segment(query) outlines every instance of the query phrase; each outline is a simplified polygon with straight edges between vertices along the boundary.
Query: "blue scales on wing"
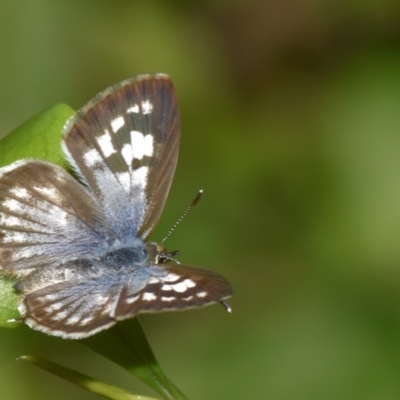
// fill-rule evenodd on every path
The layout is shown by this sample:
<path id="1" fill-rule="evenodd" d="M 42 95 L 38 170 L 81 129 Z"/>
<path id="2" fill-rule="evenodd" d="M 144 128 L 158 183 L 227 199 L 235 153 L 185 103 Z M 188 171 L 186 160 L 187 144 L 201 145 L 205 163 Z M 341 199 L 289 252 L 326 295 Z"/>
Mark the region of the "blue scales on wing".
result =
<path id="1" fill-rule="evenodd" d="M 46 265 L 56 265 L 63 261 L 72 260 L 83 256 L 101 254 L 109 241 L 113 239 L 114 233 L 106 221 L 100 208 L 91 194 L 69 174 L 63 169 L 51 163 L 35 160 L 22 160 L 0 169 L 0 268 L 23 275 L 29 270 Z"/>

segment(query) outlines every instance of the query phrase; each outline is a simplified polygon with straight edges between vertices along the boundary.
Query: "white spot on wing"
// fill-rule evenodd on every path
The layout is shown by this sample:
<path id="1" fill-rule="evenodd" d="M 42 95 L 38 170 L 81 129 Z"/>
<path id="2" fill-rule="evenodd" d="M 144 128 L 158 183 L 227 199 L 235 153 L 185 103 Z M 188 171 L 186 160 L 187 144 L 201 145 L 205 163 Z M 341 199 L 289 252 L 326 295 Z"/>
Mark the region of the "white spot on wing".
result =
<path id="1" fill-rule="evenodd" d="M 15 231 L 17 232 L 6 232 L 3 238 L 2 242 L 5 243 L 24 243 L 29 242 L 30 236 L 28 233 L 24 232 L 19 232 Z"/>
<path id="2" fill-rule="evenodd" d="M 38 192 L 48 197 L 53 197 L 57 196 L 57 192 L 55 188 L 48 188 L 41 186 L 34 186 L 33 188 Z"/>
<path id="3" fill-rule="evenodd" d="M 13 195 L 21 199 L 28 199 L 31 197 L 27 190 L 24 188 L 12 188 L 10 191 Z"/>
<path id="4" fill-rule="evenodd" d="M 112 140 L 110 133 L 106 130 L 103 136 L 97 138 L 97 141 L 105 157 L 108 157 L 113 154 L 117 152 L 116 151 L 113 145 Z M 115 122 L 116 120 L 112 121 Z"/>
<path id="5" fill-rule="evenodd" d="M 170 297 L 162 296 L 161 299 L 162 301 L 169 302 L 173 301 L 175 298 L 176 297 Z"/>
<path id="6" fill-rule="evenodd" d="M 4 207 L 11 211 L 17 212 L 15 211 L 21 211 L 22 207 L 20 202 L 18 200 L 12 199 L 6 199 L 2 204 Z"/>
<path id="7" fill-rule="evenodd" d="M 172 282 L 176 281 L 181 278 L 180 277 L 179 275 L 173 273 L 169 273 L 167 276 L 162 278 L 164 280 L 162 281 L 168 282 Z"/>
<path id="8" fill-rule="evenodd" d="M 139 108 L 138 104 L 135 104 L 135 105 L 131 107 L 128 110 L 127 108 L 127 113 L 139 113 Z"/>
<path id="9" fill-rule="evenodd" d="M 57 310 L 61 309 L 63 307 L 63 303 L 59 302 L 58 302 L 56 303 L 55 303 L 45 308 L 45 311 L 49 313 L 50 313 Z"/>
<path id="10" fill-rule="evenodd" d="M 142 106 L 143 114 L 150 114 L 153 110 L 153 104 L 148 100 L 146 100 L 142 102 Z"/>
<path id="11" fill-rule="evenodd" d="M 121 154 L 129 168 L 131 168 L 133 157 L 132 147 L 131 144 L 125 144 L 122 148 L 121 150 Z"/>
<path id="12" fill-rule="evenodd" d="M 141 105 L 142 107 L 142 113 L 145 114 L 150 114 L 153 110 L 153 104 L 148 100 L 144 100 Z M 139 106 L 140 105 L 136 104 L 128 109 L 127 108 L 127 113 L 139 113 L 140 111 Z"/>
<path id="13" fill-rule="evenodd" d="M 191 288 L 196 286 L 196 283 L 189 279 L 186 279 L 186 280 L 182 282 L 182 283 L 186 285 L 187 288 Z"/>
<path id="14" fill-rule="evenodd" d="M 121 150 L 121 153 L 129 169 L 131 169 L 132 165 L 133 158 L 141 160 L 145 156 L 152 156 L 154 151 L 154 145 L 153 136 L 149 134 L 145 135 L 138 131 L 130 131 L 131 139 L 131 143 L 125 143 Z"/>
<path id="15" fill-rule="evenodd" d="M 24 316 L 27 310 L 26 311 L 26 307 L 25 304 L 21 303 L 18 306 L 18 310 L 22 316 Z"/>
<path id="16" fill-rule="evenodd" d="M 173 284 L 174 283 L 168 284 L 164 284 L 161 288 L 161 290 L 166 291 L 174 290 L 175 291 L 181 293 L 185 292 L 188 288 L 191 288 L 196 286 L 195 282 L 189 279 L 186 279 L 182 282 L 181 282 Z M 168 276 L 162 279 L 165 281 L 169 281 L 168 280 L 167 278 L 173 282 L 180 278 L 179 276 L 171 273 L 171 274 L 166 275 Z"/>
<path id="17" fill-rule="evenodd" d="M 202 292 L 197 293 L 197 297 L 203 298 L 207 296 L 207 292 L 204 291 Z"/>
<path id="18" fill-rule="evenodd" d="M 156 298 L 157 298 L 155 294 L 150 292 L 145 292 L 143 295 L 143 300 L 145 301 L 149 301 L 156 300 Z"/>
<path id="19" fill-rule="evenodd" d="M 85 153 L 83 157 L 87 167 L 91 167 L 95 166 L 95 165 L 103 162 L 103 161 L 99 153 L 94 149 L 92 149 Z"/>
<path id="20" fill-rule="evenodd" d="M 125 121 L 123 117 L 120 116 L 111 121 L 111 126 L 114 133 L 116 133 L 121 127 L 125 125 Z"/>
<path id="21" fill-rule="evenodd" d="M 74 315 L 67 319 L 67 321 L 65 323 L 68 325 L 74 325 L 80 320 L 80 316 L 78 315 Z"/>
<path id="22" fill-rule="evenodd" d="M 52 320 L 59 321 L 65 319 L 68 314 L 68 311 L 66 310 L 63 311 L 58 313 L 51 317 Z"/>
<path id="23" fill-rule="evenodd" d="M 141 159 L 145 156 L 152 156 L 154 151 L 153 140 L 153 136 L 150 134 L 145 135 L 138 131 L 131 131 L 130 134 L 131 134 L 132 152 L 132 157 L 136 159 Z"/>
<path id="24" fill-rule="evenodd" d="M 21 221 L 20 218 L 12 216 L 11 216 L 1 213 L 0 216 L 0 223 L 5 226 L 19 226 Z"/>
<path id="25" fill-rule="evenodd" d="M 183 283 L 185 282 L 179 282 L 181 283 L 173 284 L 171 285 L 173 289 L 174 290 L 181 293 L 186 291 L 187 290 L 187 286 Z"/>
<path id="26" fill-rule="evenodd" d="M 93 320 L 93 317 L 87 317 L 83 319 L 82 319 L 79 324 L 80 326 L 84 326 L 86 325 Z"/>
<path id="27" fill-rule="evenodd" d="M 131 297 L 129 297 L 126 301 L 126 303 L 131 304 L 132 304 L 137 301 L 140 296 L 138 294 L 137 296 Z"/>
<path id="28" fill-rule="evenodd" d="M 52 301 L 57 299 L 57 294 L 49 294 L 45 295 L 45 296 L 41 298 L 37 297 L 36 299 L 40 301 Z"/>

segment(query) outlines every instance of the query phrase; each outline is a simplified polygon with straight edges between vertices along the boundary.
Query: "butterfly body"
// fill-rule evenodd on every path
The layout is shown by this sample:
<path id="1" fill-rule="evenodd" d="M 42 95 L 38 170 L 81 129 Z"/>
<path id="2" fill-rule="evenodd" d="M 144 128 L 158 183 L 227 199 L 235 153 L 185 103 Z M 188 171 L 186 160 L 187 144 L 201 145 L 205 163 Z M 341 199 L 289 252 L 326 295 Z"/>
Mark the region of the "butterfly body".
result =
<path id="1" fill-rule="evenodd" d="M 147 241 L 162 212 L 176 166 L 179 143 L 179 115 L 172 83 L 165 74 L 139 76 L 113 86 L 94 98 L 67 123 L 63 133 L 63 148 L 67 158 L 81 183 L 61 168 L 51 163 L 37 160 L 22 160 L 0 170 L 0 269 L 20 279 L 15 287 L 21 294 L 20 312 L 22 321 L 35 329 L 66 338 L 84 338 L 113 325 L 119 320 L 133 317 L 140 313 L 185 309 L 214 303 L 230 297 L 232 290 L 225 278 L 211 271 L 174 262 L 173 257 L 176 253 L 169 253 L 159 244 Z"/>

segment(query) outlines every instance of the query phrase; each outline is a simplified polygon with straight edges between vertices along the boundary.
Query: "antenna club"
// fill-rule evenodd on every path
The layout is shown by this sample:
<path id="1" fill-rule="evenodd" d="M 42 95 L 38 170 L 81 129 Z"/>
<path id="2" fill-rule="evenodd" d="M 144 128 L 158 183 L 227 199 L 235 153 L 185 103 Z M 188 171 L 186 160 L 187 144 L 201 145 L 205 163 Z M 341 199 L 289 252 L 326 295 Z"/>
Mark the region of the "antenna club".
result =
<path id="1" fill-rule="evenodd" d="M 200 189 L 197 195 L 191 204 L 191 207 L 195 206 L 200 200 L 202 197 L 204 192 L 201 188 L 201 191 Z"/>

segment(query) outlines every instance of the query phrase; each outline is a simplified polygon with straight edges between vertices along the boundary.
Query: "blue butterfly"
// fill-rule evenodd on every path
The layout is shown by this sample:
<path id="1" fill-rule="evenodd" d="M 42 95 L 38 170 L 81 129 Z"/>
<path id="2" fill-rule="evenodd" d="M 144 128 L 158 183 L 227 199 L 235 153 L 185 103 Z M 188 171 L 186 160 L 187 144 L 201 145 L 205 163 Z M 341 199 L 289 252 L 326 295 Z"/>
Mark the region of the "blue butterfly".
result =
<path id="1" fill-rule="evenodd" d="M 230 310 L 224 301 L 232 295 L 232 289 L 228 281 L 217 273 L 201 268 L 179 264 L 172 257 L 177 253 L 169 253 L 159 244 L 147 241 L 161 215 L 170 187 L 177 162 L 180 137 L 179 111 L 173 86 L 168 76 L 160 74 L 138 76 L 115 85 L 96 96 L 73 117 L 64 128 L 62 146 L 68 160 L 81 183 L 60 167 L 49 162 L 31 159 L 18 161 L 0 170 L 0 269 L 20 279 L 14 287 L 22 294 L 19 306 L 22 321 L 34 329 L 56 336 L 78 339 L 92 335 L 113 325 L 118 321 L 134 317 L 139 313 L 186 309 L 221 302 Z"/>

